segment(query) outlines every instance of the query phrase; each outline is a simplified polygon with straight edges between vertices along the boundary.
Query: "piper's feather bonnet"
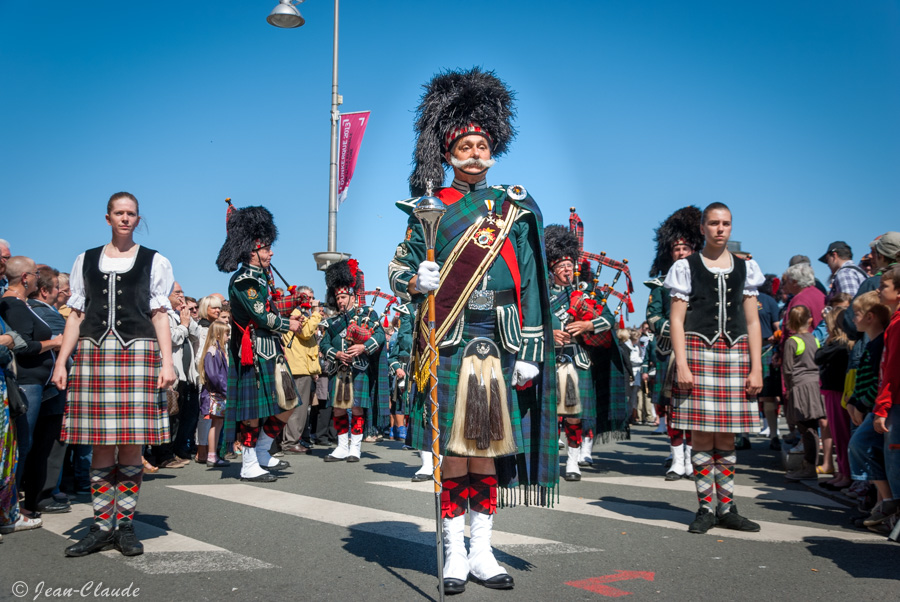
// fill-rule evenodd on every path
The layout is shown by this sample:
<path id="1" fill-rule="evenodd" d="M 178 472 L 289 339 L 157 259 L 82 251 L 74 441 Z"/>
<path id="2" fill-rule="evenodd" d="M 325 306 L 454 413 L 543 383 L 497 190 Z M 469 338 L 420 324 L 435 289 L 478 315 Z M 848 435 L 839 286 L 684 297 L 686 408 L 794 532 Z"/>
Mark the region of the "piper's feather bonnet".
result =
<path id="1" fill-rule="evenodd" d="M 227 234 L 226 239 L 217 257 L 216 264 L 219 270 L 227 273 L 235 271 L 241 263 L 249 261 L 251 253 L 256 249 L 272 244 L 277 238 L 278 233 L 271 212 L 263 206 L 251 206 L 235 210 L 228 217 L 226 226 Z"/>
<path id="2" fill-rule="evenodd" d="M 491 71 L 482 71 L 478 66 L 468 70 L 450 70 L 437 74 L 424 87 L 425 91 L 418 106 L 415 127 L 417 139 L 413 160 L 413 170 L 409 180 L 411 194 L 418 197 L 426 193 L 428 180 L 433 182 L 435 188 L 440 187 L 444 179 L 444 166 L 450 166 L 443 155 L 458 137 L 473 133 L 484 135 L 492 143 L 492 157 L 498 157 L 505 153 L 516 132 L 512 124 L 515 114 L 514 93 Z"/>
<path id="3" fill-rule="evenodd" d="M 559 262 L 568 259 L 576 266 L 580 255 L 577 236 L 568 229 L 560 225 L 549 225 L 544 228 L 545 245 L 548 265 L 551 269 Z"/>
<path id="4" fill-rule="evenodd" d="M 704 240 L 700 227 L 702 214 L 698 207 L 691 205 L 677 210 L 664 221 L 656 230 L 655 238 L 656 244 L 656 256 L 650 270 L 649 275 L 653 277 L 665 275 L 672 266 L 671 249 L 676 244 L 687 244 L 696 252 L 703 248 Z"/>

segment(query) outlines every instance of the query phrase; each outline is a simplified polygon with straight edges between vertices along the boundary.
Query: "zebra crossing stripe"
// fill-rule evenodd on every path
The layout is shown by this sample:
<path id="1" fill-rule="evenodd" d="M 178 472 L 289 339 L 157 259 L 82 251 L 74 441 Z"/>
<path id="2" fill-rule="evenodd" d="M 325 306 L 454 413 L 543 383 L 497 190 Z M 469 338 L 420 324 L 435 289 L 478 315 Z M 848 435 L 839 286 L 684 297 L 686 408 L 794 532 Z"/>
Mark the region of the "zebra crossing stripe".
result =
<path id="1" fill-rule="evenodd" d="M 561 496 L 559 502 L 552 508 L 539 510 L 571 513 L 581 515 L 671 529 L 684 532 L 694 515 L 695 510 L 686 506 L 685 510 L 665 510 L 635 502 L 611 502 L 590 498 Z M 764 521 L 753 521 L 761 524 L 761 532 L 754 533 L 715 529 L 709 533 L 714 536 L 765 542 L 804 543 L 807 538 L 830 538 L 847 541 L 883 541 L 884 537 L 873 533 L 845 530 L 835 530 Z M 385 486 L 427 493 L 432 491 L 430 482 L 414 483 L 407 481 L 375 481 L 368 484 Z M 568 490 L 573 491 L 579 485 L 575 485 Z M 668 489 L 664 485 L 656 489 Z"/>
<path id="2" fill-rule="evenodd" d="M 428 518 L 296 494 L 244 484 L 228 484 L 224 485 L 174 485 L 170 488 L 306 519 L 434 547 L 434 518 Z M 492 535 L 493 546 L 507 553 L 522 551 L 533 555 L 579 553 L 599 551 L 594 548 L 573 545 L 551 540 L 506 532 L 495 529 Z"/>
<path id="3" fill-rule="evenodd" d="M 270 569 L 279 567 L 254 558 L 232 552 L 223 548 L 142 522 L 138 513 L 134 522 L 136 534 L 143 544 L 145 551 L 143 555 L 125 558 L 118 551 L 112 550 L 99 553 L 112 557 L 119 558 L 127 565 L 146 574 L 176 574 L 244 570 Z M 85 534 L 93 521 L 93 511 L 90 504 L 72 504 L 72 512 L 61 514 L 43 514 L 43 530 L 77 541 Z"/>

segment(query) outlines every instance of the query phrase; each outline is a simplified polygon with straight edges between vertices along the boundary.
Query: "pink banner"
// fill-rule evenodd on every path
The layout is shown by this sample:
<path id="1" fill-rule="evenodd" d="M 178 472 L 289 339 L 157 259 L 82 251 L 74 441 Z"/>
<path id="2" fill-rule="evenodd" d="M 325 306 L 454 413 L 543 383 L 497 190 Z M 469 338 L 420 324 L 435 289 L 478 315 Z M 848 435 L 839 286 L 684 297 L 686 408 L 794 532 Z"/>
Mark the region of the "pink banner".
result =
<path id="1" fill-rule="evenodd" d="M 350 181 L 353 175 L 359 151 L 369 117 L 370 111 L 347 113 L 341 115 L 339 135 L 340 139 L 338 173 L 338 205 L 342 204 L 346 198 Z"/>

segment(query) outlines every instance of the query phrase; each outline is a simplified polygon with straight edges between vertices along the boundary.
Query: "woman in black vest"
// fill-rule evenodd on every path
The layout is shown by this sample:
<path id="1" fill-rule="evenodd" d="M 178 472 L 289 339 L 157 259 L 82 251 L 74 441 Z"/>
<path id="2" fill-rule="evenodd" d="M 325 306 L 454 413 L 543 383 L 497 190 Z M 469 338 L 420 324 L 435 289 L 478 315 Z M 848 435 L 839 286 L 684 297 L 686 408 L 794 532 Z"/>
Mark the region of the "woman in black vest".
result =
<path id="1" fill-rule="evenodd" d="M 703 212 L 700 226 L 706 243 L 702 251 L 675 262 L 664 281 L 672 298 L 670 329 L 676 370 L 670 424 L 674 428 L 692 431 L 694 473 L 700 508 L 688 531 L 703 534 L 714 526 L 743 531 L 759 531 L 760 526 L 739 515 L 733 501 L 735 453 L 734 433 L 748 432 L 756 423 L 756 405 L 747 398 L 755 398 L 762 388 L 761 337 L 757 308 L 757 288 L 764 283 L 764 277 L 755 261 L 737 258 L 729 252 L 727 246 L 732 227 L 730 210 L 723 203 L 712 203 Z"/>
<path id="2" fill-rule="evenodd" d="M 72 269 L 70 283 L 72 295 L 68 303 L 71 309 L 53 374 L 53 383 L 62 391 L 69 384 L 63 439 L 69 443 L 93 445 L 91 480 L 94 520 L 88 535 L 65 550 L 67 556 L 82 556 L 114 546 L 127 556 L 142 554 L 143 547 L 134 534 L 132 521 L 143 474 L 141 447 L 169 441 L 165 396 L 160 393 L 176 381 L 166 309 L 174 281 L 171 265 L 165 257 L 134 242 L 133 233 L 140 221 L 137 198 L 127 192 L 115 193 L 108 202 L 106 219 L 112 230 L 112 242 L 79 255 Z M 78 347 L 70 377 L 64 364 Z"/>

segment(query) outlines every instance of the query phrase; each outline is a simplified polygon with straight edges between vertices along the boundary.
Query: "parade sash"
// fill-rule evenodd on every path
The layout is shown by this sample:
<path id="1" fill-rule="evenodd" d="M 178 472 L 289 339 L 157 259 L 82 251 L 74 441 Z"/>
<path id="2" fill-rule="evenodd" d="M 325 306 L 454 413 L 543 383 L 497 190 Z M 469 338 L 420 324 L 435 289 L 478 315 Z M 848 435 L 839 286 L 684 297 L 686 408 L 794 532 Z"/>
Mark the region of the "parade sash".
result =
<path id="1" fill-rule="evenodd" d="M 511 229 L 521 210 L 506 198 L 492 219 L 487 215 L 481 215 L 464 232 L 441 267 L 439 287 L 435 292 L 435 341 L 437 346 L 444 339 L 466 306 L 468 300 L 504 247 Z M 420 334 L 417 343 L 418 368 L 427 370 L 428 360 L 424 336 Z M 428 333 L 427 312 L 421 310 L 418 319 L 421 333 Z M 499 202 L 495 195 L 493 202 Z"/>

